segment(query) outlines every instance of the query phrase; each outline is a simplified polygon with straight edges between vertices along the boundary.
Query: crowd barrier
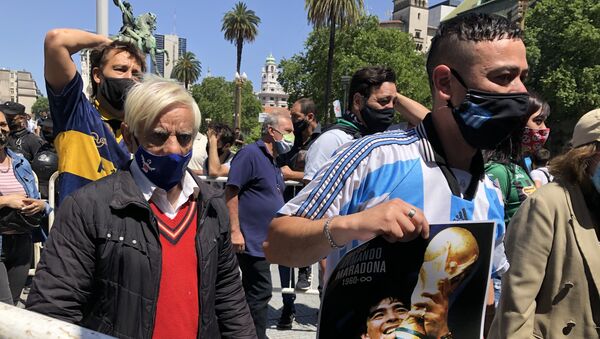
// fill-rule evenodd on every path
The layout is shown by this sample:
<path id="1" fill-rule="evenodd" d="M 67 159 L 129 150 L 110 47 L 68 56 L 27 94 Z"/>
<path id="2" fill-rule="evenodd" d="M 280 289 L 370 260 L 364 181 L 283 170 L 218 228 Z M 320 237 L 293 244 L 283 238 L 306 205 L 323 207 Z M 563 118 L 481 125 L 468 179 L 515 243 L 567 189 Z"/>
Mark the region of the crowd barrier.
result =
<path id="1" fill-rule="evenodd" d="M 310 288 L 306 291 L 296 290 L 290 285 L 286 286 L 282 286 L 281 293 L 284 294 L 298 293 L 315 294 L 319 294 L 318 288 L 318 277 L 319 267 L 317 263 L 312 265 L 312 276 Z M 48 203 L 52 209 L 52 210 L 48 216 L 48 232 L 51 229 L 54 222 L 54 216 L 56 203 L 55 199 L 56 185 L 56 181 L 58 178 L 58 172 L 54 172 L 50 178 L 48 185 Z M 32 276 L 35 274 L 35 268 L 39 261 L 42 248 L 42 243 L 35 243 L 33 252 L 34 268 L 29 270 L 29 275 Z M 221 183 L 225 184 L 227 181 L 227 177 L 211 177 L 202 175 L 198 177 L 203 181 Z M 294 195 L 296 195 L 297 191 L 303 187 L 303 184 L 297 181 L 289 180 L 285 181 L 285 186 L 293 187 L 294 191 Z M 295 281 L 297 274 L 297 268 L 294 268 L 291 273 L 291 281 Z M 36 186 L 37 184 L 37 175 L 36 178 Z M 277 292 L 276 288 L 274 291 Z"/>
<path id="2" fill-rule="evenodd" d="M 35 339 L 58 338 L 106 339 L 115 338 L 79 326 L 23 309 L 8 304 L 0 303 L 0 339 Z"/>

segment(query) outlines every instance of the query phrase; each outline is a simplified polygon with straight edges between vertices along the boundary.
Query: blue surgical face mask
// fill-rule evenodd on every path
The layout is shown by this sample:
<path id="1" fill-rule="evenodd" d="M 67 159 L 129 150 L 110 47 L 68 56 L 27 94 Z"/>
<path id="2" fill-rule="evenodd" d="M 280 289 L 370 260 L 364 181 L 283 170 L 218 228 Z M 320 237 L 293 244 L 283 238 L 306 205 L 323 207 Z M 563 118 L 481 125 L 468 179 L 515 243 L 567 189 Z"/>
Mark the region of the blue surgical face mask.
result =
<path id="1" fill-rule="evenodd" d="M 592 181 L 598 193 L 600 193 L 600 164 L 598 164 L 594 173 L 591 178 Z"/>
<path id="2" fill-rule="evenodd" d="M 154 184 L 158 187 L 168 191 L 180 182 L 184 174 L 191 157 L 192 153 L 191 151 L 184 156 L 177 154 L 172 154 L 161 156 L 150 153 L 141 146 L 139 146 L 135 154 L 135 160 L 144 175 Z"/>
<path id="3" fill-rule="evenodd" d="M 282 139 L 280 140 L 274 140 L 274 146 L 277 152 L 277 154 L 284 154 L 289 152 L 293 147 L 295 139 L 295 135 L 293 133 L 285 134 L 274 128 L 273 128 L 276 132 L 282 135 Z"/>

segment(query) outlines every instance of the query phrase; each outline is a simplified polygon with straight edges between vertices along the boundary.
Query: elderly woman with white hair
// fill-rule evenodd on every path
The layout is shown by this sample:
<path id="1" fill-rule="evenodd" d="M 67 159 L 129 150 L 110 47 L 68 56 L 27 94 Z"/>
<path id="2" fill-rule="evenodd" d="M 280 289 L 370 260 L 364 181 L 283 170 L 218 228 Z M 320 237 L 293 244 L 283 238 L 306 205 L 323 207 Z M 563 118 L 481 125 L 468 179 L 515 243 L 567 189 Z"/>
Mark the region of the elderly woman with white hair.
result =
<path id="1" fill-rule="evenodd" d="M 132 338 L 254 338 L 256 334 L 243 291 L 237 262 L 230 241 L 228 212 L 222 197 L 208 185 L 199 181 L 186 168 L 191 156 L 192 144 L 201 120 L 199 108 L 187 91 L 175 82 L 150 76 L 132 88 L 125 103 L 125 117 L 122 127 L 124 139 L 133 157 L 129 168 L 87 185 L 66 198 L 62 203 L 36 273 L 27 303 L 28 309 L 114 336 Z"/>

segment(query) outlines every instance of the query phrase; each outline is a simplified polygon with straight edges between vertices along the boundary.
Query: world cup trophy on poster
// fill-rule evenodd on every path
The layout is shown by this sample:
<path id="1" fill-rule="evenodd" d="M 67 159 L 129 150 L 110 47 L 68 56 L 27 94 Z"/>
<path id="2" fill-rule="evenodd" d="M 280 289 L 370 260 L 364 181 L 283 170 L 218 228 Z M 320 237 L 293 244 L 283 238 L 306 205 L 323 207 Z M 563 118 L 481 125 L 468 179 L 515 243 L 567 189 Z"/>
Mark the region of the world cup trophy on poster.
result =
<path id="1" fill-rule="evenodd" d="M 447 323 L 447 315 L 449 300 L 452 293 L 458 289 L 479 257 L 479 247 L 476 239 L 470 231 L 461 227 L 449 227 L 436 234 L 426 248 L 423 263 L 420 269 L 417 283 L 411 296 L 411 309 L 408 315 L 396 330 L 396 338 L 408 339 L 441 337 L 450 332 Z M 444 314 L 444 319 L 431 319 L 432 329 L 427 328 L 427 318 L 432 307 L 438 307 L 437 312 L 430 313 L 434 315 Z M 438 308 L 444 309 L 441 313 Z"/>

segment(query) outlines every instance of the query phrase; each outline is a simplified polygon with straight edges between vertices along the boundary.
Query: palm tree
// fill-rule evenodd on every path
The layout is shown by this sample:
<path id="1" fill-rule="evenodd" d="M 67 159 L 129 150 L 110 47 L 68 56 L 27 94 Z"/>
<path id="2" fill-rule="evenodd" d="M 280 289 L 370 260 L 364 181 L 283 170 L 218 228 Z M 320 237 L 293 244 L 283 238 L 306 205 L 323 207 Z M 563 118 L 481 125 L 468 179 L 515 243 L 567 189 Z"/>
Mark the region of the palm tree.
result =
<path id="1" fill-rule="evenodd" d="M 222 31 L 224 34 L 225 39 L 236 45 L 237 51 L 237 64 L 236 69 L 239 74 L 241 63 L 243 45 L 245 41 L 251 42 L 254 41 L 258 33 L 258 25 L 261 21 L 260 19 L 253 10 L 249 10 L 244 2 L 238 2 L 233 9 L 225 14 L 222 20 Z"/>
<path id="2" fill-rule="evenodd" d="M 307 12 L 308 21 L 316 28 L 329 27 L 329 44 L 327 66 L 327 76 L 324 103 L 326 108 L 325 112 L 330 113 L 330 121 L 333 121 L 334 117 L 330 108 L 329 101 L 329 97 L 331 92 L 333 68 L 333 59 L 335 43 L 335 36 L 336 26 L 341 26 L 351 24 L 359 19 L 363 15 L 364 9 L 364 0 L 305 0 L 305 8 Z"/>
<path id="3" fill-rule="evenodd" d="M 171 78 L 174 78 L 183 83 L 187 90 L 189 84 L 197 81 L 201 73 L 201 64 L 199 60 L 197 60 L 195 54 L 191 52 L 185 52 L 177 61 L 172 71 Z"/>

